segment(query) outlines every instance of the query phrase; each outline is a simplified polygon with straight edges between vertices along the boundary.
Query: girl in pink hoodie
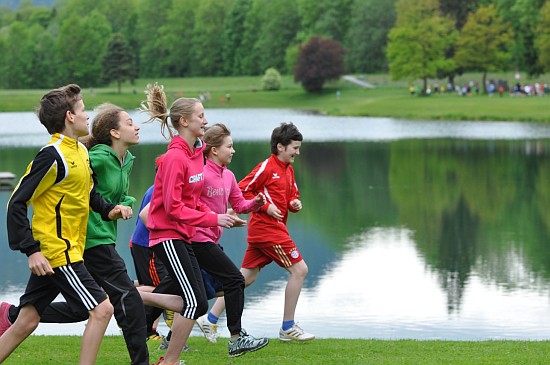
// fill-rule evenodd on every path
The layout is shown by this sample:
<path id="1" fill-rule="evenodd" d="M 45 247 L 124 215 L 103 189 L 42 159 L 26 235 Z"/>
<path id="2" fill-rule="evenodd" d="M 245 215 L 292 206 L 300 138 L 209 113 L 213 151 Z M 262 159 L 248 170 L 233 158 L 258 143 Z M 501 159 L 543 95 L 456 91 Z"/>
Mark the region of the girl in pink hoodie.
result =
<path id="1" fill-rule="evenodd" d="M 205 145 L 202 140 L 207 122 L 203 105 L 198 99 L 186 98 L 177 98 L 168 110 L 165 93 L 162 86 L 155 84 L 146 86 L 147 102 L 142 103 L 142 111 L 149 115 L 149 121 L 160 121 L 162 134 L 168 131 L 170 142 L 166 152 L 158 163 L 147 221 L 147 227 L 149 231 L 149 244 L 155 255 L 161 259 L 169 274 L 163 278 L 157 287 L 160 293 L 176 294 L 140 293 L 145 304 L 179 312 L 181 316 L 176 316 L 173 323 L 171 340 L 165 356 L 158 361 L 159 365 L 181 364 L 179 358 L 196 319 L 207 311 L 208 303 L 200 269 L 192 249 L 191 240 L 195 233 L 196 226 L 210 227 L 218 225 L 228 227 L 233 225 L 235 218 L 227 214 L 216 214 L 199 201 L 203 185 L 203 169 L 204 161 L 202 153 Z"/>
<path id="2" fill-rule="evenodd" d="M 238 186 L 235 176 L 227 167 L 235 152 L 231 135 L 229 130 L 224 124 L 215 124 L 205 132 L 204 139 L 206 146 L 204 153 L 206 160 L 204 171 L 204 184 L 200 200 L 216 213 L 226 213 L 230 204 L 233 211 L 237 213 L 248 213 L 258 209 L 267 202 L 265 196 L 260 192 L 254 199 L 246 200 Z M 218 244 L 223 231 L 222 227 L 198 227 L 192 240 L 194 252 L 201 268 L 220 281 L 222 285 L 226 304 L 227 325 L 232 338 L 237 338 L 241 332 L 241 318 L 244 307 L 244 291 L 245 283 L 243 275 Z M 211 342 L 216 342 L 216 333 L 208 325 L 206 317 L 202 317 L 196 322 Z M 260 339 L 258 346 L 267 344 L 267 339 Z M 237 220 L 235 225 L 239 224 L 243 225 L 247 221 Z M 230 356 L 234 354 L 229 347 Z"/>
<path id="3" fill-rule="evenodd" d="M 163 87 L 156 84 L 146 86 L 147 102 L 142 103 L 142 111 L 149 115 L 149 121 L 160 121 L 162 134 L 168 131 L 170 141 L 167 151 L 159 162 L 147 219 L 147 227 L 149 231 L 149 245 L 167 268 L 169 275 L 164 277 L 156 289 L 157 293 L 140 293 L 145 304 L 179 312 L 172 325 L 172 335 L 165 357 L 160 358 L 157 365 L 170 365 L 183 363 L 179 359 L 196 319 L 205 314 L 208 308 L 208 303 L 199 265 L 195 256 L 191 242 L 197 227 L 232 227 L 235 221 L 235 217 L 225 213 L 216 214 L 205 204 L 199 201 L 204 183 L 204 162 L 203 151 L 206 145 L 202 139 L 207 122 L 203 105 L 197 98 L 177 98 L 168 110 L 166 98 Z M 243 350 L 239 354 L 255 350 L 254 341 L 259 341 L 241 334 L 234 342 Z"/>

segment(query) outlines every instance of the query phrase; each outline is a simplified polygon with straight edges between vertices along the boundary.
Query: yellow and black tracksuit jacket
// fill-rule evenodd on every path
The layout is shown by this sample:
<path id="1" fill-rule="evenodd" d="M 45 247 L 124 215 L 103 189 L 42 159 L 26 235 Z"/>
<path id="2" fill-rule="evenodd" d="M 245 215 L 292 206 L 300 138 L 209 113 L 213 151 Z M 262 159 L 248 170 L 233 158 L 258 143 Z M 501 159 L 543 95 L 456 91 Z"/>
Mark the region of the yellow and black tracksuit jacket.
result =
<path id="1" fill-rule="evenodd" d="M 58 133 L 53 135 L 49 143 L 40 150 L 33 161 L 29 164 L 26 171 L 15 188 L 8 203 L 7 220 L 7 229 L 9 245 L 12 250 L 19 250 L 28 256 L 39 251 L 47 258 L 53 268 L 81 261 L 85 244 L 89 207 L 101 214 L 103 220 L 109 220 L 108 213 L 115 205 L 108 202 L 99 194 L 95 192 L 93 171 L 90 166 L 88 151 L 84 145 L 76 140 Z M 31 225 L 27 213 L 30 204 L 33 208 Z"/>

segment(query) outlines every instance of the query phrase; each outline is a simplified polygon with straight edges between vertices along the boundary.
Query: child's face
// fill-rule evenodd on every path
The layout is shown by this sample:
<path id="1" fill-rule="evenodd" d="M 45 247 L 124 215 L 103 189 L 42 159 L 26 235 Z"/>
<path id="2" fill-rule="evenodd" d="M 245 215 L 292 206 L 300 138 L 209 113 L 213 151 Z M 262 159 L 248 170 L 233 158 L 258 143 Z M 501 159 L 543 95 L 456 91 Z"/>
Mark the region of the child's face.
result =
<path id="1" fill-rule="evenodd" d="M 218 147 L 213 147 L 212 152 L 213 160 L 220 165 L 228 165 L 232 160 L 232 158 L 235 152 L 233 148 L 233 141 L 231 136 L 226 136 L 224 139 L 222 144 Z"/>
<path id="2" fill-rule="evenodd" d="M 89 117 L 85 109 L 85 106 L 82 100 L 80 100 L 75 103 L 74 108 L 74 112 L 70 111 L 69 112 L 72 116 L 74 124 L 73 130 L 74 130 L 76 137 L 81 137 L 89 135 L 89 125 L 88 121 Z"/>
<path id="3" fill-rule="evenodd" d="M 119 139 L 125 144 L 129 146 L 134 145 L 139 143 L 139 125 L 135 124 L 130 116 L 127 112 L 123 111 L 119 113 L 119 127 L 115 130 L 110 131 L 114 137 Z"/>
<path id="4" fill-rule="evenodd" d="M 278 156 L 279 160 L 285 163 L 292 164 L 294 161 L 296 156 L 300 154 L 301 141 L 297 141 L 293 140 L 289 145 L 285 146 L 279 143 L 277 146 L 278 150 Z"/>
<path id="5" fill-rule="evenodd" d="M 196 103 L 193 114 L 186 120 L 187 125 L 191 133 L 195 137 L 200 137 L 204 136 L 205 130 L 205 126 L 207 125 L 207 121 L 202 103 Z"/>

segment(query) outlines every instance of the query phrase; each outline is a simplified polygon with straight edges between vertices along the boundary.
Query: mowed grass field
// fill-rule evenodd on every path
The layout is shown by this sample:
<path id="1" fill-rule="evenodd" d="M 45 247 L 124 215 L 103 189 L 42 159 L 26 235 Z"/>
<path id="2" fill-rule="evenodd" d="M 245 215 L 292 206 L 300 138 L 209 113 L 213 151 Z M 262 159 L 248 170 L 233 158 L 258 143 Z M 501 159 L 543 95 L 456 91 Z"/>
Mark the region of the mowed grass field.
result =
<path id="1" fill-rule="evenodd" d="M 209 343 L 202 337 L 190 337 L 188 344 L 195 352 L 183 352 L 181 358 L 185 360 L 187 365 L 256 365 L 261 364 L 294 365 L 298 364 L 311 365 L 381 364 L 400 365 L 484 364 L 512 365 L 525 364 L 548 364 L 550 357 L 550 343 L 546 341 L 490 341 L 472 342 L 396 340 L 320 339 L 303 343 L 284 343 L 274 338 L 266 348 L 234 358 L 227 357 L 227 339 L 219 338 L 216 344 Z M 30 336 L 3 364 L 7 365 L 64 364 L 78 364 L 80 336 Z M 106 336 L 103 341 L 97 361 L 97 365 L 129 364 L 129 359 L 122 336 Z M 159 357 L 164 355 L 166 351 L 158 350 L 159 341 L 149 343 L 151 363 L 156 363 Z"/>
<path id="2" fill-rule="evenodd" d="M 206 109 L 211 108 L 286 108 L 308 110 L 328 115 L 386 117 L 419 120 L 524 121 L 537 122 L 550 122 L 550 96 L 542 97 L 511 97 L 506 93 L 503 97 L 483 95 L 459 96 L 455 93 L 432 95 L 428 97 L 411 96 L 408 90 L 409 82 L 401 81 L 392 81 L 389 75 L 361 75 L 362 79 L 375 85 L 373 89 L 363 88 L 347 81 L 341 80 L 326 84 L 323 92 L 319 94 L 307 94 L 299 84 L 294 82 L 292 76 L 283 76 L 281 91 L 261 91 L 261 77 L 213 77 L 165 79 L 137 79 L 134 85 L 124 83 L 120 95 L 115 84 L 100 88 L 83 90 L 84 100 L 89 110 L 103 102 L 110 102 L 121 106 L 129 110 L 136 109 L 145 98 L 144 90 L 147 83 L 157 82 L 164 85 L 169 103 L 179 96 L 198 97 L 203 92 L 211 97 L 204 102 Z M 13 111 L 34 111 L 39 102 L 39 98 L 48 90 L 0 90 L 0 112 Z M 456 79 L 458 86 L 470 81 L 481 82 L 481 74 L 466 74 Z M 513 73 L 489 75 L 492 79 L 507 79 L 510 83 L 514 82 Z M 536 79 L 520 81 L 527 83 L 550 81 L 550 75 Z M 446 80 L 438 80 L 439 84 L 446 84 Z M 231 95 L 230 103 L 226 99 L 227 94 Z M 335 97 L 338 90 L 341 97 Z M 416 85 L 421 85 L 421 81 L 416 81 Z"/>

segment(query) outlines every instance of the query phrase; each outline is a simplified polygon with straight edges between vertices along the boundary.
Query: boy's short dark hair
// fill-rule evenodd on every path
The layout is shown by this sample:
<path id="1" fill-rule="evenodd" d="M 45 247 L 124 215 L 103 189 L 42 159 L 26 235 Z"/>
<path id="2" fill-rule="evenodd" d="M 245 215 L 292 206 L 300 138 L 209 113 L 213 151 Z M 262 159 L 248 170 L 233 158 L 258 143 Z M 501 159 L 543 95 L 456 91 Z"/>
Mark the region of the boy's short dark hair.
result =
<path id="1" fill-rule="evenodd" d="M 302 135 L 297 128 L 292 122 L 287 123 L 281 123 L 281 125 L 273 130 L 271 137 L 271 152 L 274 154 L 278 154 L 277 146 L 280 142 L 285 147 L 289 145 L 294 141 L 302 141 L 303 139 Z"/>
<path id="2" fill-rule="evenodd" d="M 77 102 L 82 99 L 80 86 L 74 84 L 70 84 L 60 88 L 51 90 L 42 97 L 36 113 L 40 121 L 46 128 L 50 134 L 58 133 L 62 132 L 65 127 L 65 120 L 66 112 L 70 111 L 74 113 L 74 107 Z"/>

